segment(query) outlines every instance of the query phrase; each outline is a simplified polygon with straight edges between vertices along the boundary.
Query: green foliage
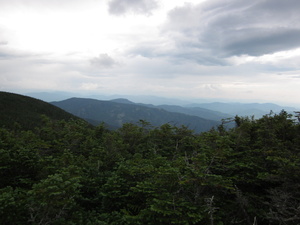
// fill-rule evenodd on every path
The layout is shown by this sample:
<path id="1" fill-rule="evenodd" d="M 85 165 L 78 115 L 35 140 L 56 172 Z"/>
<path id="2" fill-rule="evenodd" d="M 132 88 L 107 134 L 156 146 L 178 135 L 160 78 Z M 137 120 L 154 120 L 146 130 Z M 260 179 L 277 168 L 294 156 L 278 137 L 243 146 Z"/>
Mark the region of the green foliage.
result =
<path id="1" fill-rule="evenodd" d="M 300 126 L 292 120 L 292 116 L 283 111 L 277 115 L 270 114 L 259 119 L 235 117 L 236 127 L 227 131 L 223 126 L 197 135 L 186 127 L 177 127 L 167 124 L 157 127 L 153 127 L 145 121 L 140 121 L 139 125 L 129 123 L 115 131 L 108 131 L 103 124 L 92 128 L 80 120 L 53 120 L 44 116 L 41 125 L 30 131 L 16 128 L 0 128 L 0 224 L 146 224 L 208 224 L 212 225 L 237 224 L 247 225 L 260 224 L 278 225 L 283 224 L 292 225 L 300 223 L 300 198 L 299 194 L 300 180 Z"/>
<path id="2" fill-rule="evenodd" d="M 7 187 L 0 189 L 0 223 L 3 224 L 26 224 L 27 218 L 27 198 L 26 193 L 22 190 L 18 188 L 14 189 L 12 187 L 8 186 Z"/>
<path id="3" fill-rule="evenodd" d="M 65 223 L 67 218 L 72 216 L 71 213 L 76 204 L 75 200 L 78 196 L 81 185 L 80 184 L 80 177 L 79 169 L 74 166 L 70 166 L 70 167 L 62 169 L 60 172 L 49 176 L 47 178 L 40 181 L 32 186 L 32 190 L 28 191 L 29 199 L 29 203 L 28 205 L 30 217 L 29 222 L 32 222 L 34 224 L 38 224 Z"/>

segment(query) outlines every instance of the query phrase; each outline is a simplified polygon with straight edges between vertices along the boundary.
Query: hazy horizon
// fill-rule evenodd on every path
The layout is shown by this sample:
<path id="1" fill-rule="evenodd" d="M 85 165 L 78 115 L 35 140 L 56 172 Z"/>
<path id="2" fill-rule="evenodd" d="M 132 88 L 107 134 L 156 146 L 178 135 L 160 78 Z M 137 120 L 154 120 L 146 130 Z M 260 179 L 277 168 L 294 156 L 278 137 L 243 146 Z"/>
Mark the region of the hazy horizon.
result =
<path id="1" fill-rule="evenodd" d="M 115 94 L 107 94 L 84 92 L 77 93 L 73 92 L 57 91 L 46 92 L 48 91 L 42 92 L 44 91 L 38 92 L 24 92 L 11 92 L 14 93 L 37 98 L 47 102 L 60 101 L 75 97 L 76 98 L 87 98 L 108 101 L 118 99 L 126 99 L 135 103 L 151 104 L 156 105 L 172 105 L 185 106 L 193 104 L 219 103 L 232 104 L 272 104 L 280 106 L 285 107 L 295 108 L 300 110 L 300 105 L 294 104 L 288 104 L 277 102 L 267 102 L 253 99 L 251 100 L 224 99 L 220 98 L 220 99 L 188 98 L 184 98 L 168 97 L 153 95 L 137 95 Z"/>
<path id="2" fill-rule="evenodd" d="M 33 92 L 60 92 L 76 93 L 87 96 L 95 95 L 146 96 L 154 96 L 193 102 L 200 100 L 210 102 L 272 103 L 284 106 L 300 107 L 300 100 L 296 99 L 300 92 L 300 2 L 296 0 L 254 0 L 249 2 L 241 0 L 188 0 L 184 1 L 134 0 L 66 0 L 62 1 L 32 0 L 25 1 L 15 0 L 6 1 L 0 0 L 0 90 L 22 94 Z"/>

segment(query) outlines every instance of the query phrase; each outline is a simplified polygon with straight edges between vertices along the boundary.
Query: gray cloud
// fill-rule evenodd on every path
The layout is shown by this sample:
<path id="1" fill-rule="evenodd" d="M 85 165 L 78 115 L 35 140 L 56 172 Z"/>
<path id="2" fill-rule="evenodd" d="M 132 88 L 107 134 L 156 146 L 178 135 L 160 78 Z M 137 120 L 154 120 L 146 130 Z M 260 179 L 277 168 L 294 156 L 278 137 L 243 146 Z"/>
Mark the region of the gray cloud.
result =
<path id="1" fill-rule="evenodd" d="M 16 50 L 8 47 L 8 42 L 3 41 L 5 42 L 0 43 L 0 60 L 7 59 L 21 58 L 32 57 L 33 55 L 32 53 L 21 51 Z"/>
<path id="2" fill-rule="evenodd" d="M 97 57 L 95 57 L 90 60 L 91 65 L 101 68 L 110 68 L 115 66 L 119 64 L 111 57 L 107 54 L 101 54 Z"/>
<path id="3" fill-rule="evenodd" d="M 276 28 L 272 28 L 270 29 L 251 29 L 245 30 L 241 32 L 241 37 L 239 38 L 237 37 L 239 36 L 238 32 L 235 33 L 236 37 L 235 42 L 229 41 L 227 43 L 224 47 L 226 54 L 231 55 L 239 55 L 246 54 L 254 56 L 257 56 L 269 53 L 273 53 L 278 51 L 287 50 L 294 48 L 300 47 L 300 29 Z"/>
<path id="4" fill-rule="evenodd" d="M 115 15 L 123 15 L 129 12 L 137 14 L 144 14 L 148 15 L 151 14 L 152 10 L 156 9 L 158 6 L 156 0 L 111 0 L 109 3 L 109 13 Z"/>
<path id="5" fill-rule="evenodd" d="M 296 0 L 255 0 L 251 1 L 237 0 L 213 0 L 197 5 L 188 4 L 174 9 L 169 13 L 168 22 L 164 28 L 164 32 L 171 36 L 175 42 L 179 51 L 181 46 L 188 46 L 192 49 L 197 49 L 205 53 L 206 57 L 210 56 L 217 57 L 229 57 L 235 55 L 246 55 L 257 56 L 274 53 L 278 51 L 287 50 L 300 47 L 300 16 L 299 12 L 300 8 L 300 1 Z"/>

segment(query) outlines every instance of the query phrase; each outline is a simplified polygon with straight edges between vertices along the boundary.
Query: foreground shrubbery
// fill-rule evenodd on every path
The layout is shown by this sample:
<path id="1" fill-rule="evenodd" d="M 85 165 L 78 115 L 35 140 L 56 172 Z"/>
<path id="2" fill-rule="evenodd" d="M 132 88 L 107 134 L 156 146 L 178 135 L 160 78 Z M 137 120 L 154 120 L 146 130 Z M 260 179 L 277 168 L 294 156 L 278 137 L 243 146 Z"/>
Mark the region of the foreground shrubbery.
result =
<path id="1" fill-rule="evenodd" d="M 179 128 L 166 124 L 156 129 L 143 120 L 139 125 L 127 124 L 117 131 L 107 131 L 103 125 L 93 128 L 83 122 L 75 120 L 67 121 L 52 121 L 44 117 L 43 127 L 28 131 L 0 129 L 0 224 L 154 224 L 209 224 L 213 225 L 230 224 L 300 224 L 300 126 L 294 122 L 285 111 L 277 115 L 267 115 L 258 120 L 235 117 L 236 128 L 228 130 L 221 126 L 208 132 L 196 134 L 185 127 Z"/>

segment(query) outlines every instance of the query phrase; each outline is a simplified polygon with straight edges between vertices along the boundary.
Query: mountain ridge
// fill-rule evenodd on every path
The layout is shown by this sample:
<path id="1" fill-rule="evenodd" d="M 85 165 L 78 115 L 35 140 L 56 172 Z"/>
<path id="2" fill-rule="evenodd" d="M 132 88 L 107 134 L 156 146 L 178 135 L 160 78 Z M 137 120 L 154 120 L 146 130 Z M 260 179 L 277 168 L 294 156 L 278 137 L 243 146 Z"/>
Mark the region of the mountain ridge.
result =
<path id="1" fill-rule="evenodd" d="M 145 120 L 154 126 L 160 126 L 166 123 L 170 123 L 174 125 L 179 126 L 184 125 L 198 132 L 206 131 L 210 129 L 215 126 L 219 126 L 220 122 L 204 119 L 196 116 L 188 115 L 181 113 L 174 112 L 170 112 L 160 108 L 154 108 L 143 106 L 138 104 L 134 104 L 120 103 L 112 101 L 106 101 L 94 99 L 86 98 L 71 98 L 66 100 L 53 102 L 50 103 L 61 108 L 79 117 L 83 118 L 87 120 L 92 120 L 96 121 L 103 122 L 111 126 L 115 126 L 120 127 L 125 123 L 136 123 L 140 120 Z"/>
<path id="2" fill-rule="evenodd" d="M 270 103 L 249 103 L 235 102 L 228 100 L 224 101 L 216 99 L 194 99 L 186 100 L 171 98 L 144 95 L 140 96 L 128 95 L 117 94 L 113 95 L 95 94 L 63 92 L 32 92 L 24 95 L 26 95 L 43 100 L 48 102 L 65 100 L 72 97 L 89 98 L 100 100 L 106 100 L 125 99 L 136 104 L 140 104 L 148 106 L 173 105 L 180 106 L 186 108 L 193 108 L 198 107 L 207 109 L 215 111 L 222 113 L 229 114 L 232 116 L 253 116 L 254 113 L 256 118 L 263 116 L 261 115 L 269 114 L 271 110 L 276 113 L 278 113 L 283 109 L 288 112 L 292 112 L 300 109 L 298 106 L 282 106 L 278 104 Z"/>
<path id="3" fill-rule="evenodd" d="M 223 114 L 224 113 L 230 114 L 234 116 L 236 115 L 241 116 L 251 116 L 260 117 L 264 115 L 269 114 L 271 111 L 275 113 L 280 113 L 280 111 L 284 110 L 288 112 L 291 112 L 297 110 L 295 107 L 282 106 L 272 103 L 230 103 L 214 102 L 212 103 L 198 103 L 188 104 L 187 107 L 199 107 L 209 109 L 214 111 L 218 111 L 222 110 Z"/>

